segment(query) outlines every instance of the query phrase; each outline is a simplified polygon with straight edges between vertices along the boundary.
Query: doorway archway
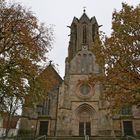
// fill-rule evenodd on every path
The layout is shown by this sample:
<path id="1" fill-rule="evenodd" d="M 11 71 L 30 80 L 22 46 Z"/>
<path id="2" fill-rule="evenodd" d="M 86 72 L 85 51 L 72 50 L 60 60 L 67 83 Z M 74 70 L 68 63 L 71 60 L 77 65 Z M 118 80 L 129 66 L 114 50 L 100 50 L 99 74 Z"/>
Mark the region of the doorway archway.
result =
<path id="1" fill-rule="evenodd" d="M 93 135 L 93 131 L 92 131 L 94 126 L 92 125 L 95 125 L 96 115 L 96 113 L 94 109 L 91 105 L 85 103 L 83 104 L 82 104 L 76 108 L 75 113 L 75 123 L 77 127 L 77 132 L 79 136 L 89 135 L 89 136 Z"/>

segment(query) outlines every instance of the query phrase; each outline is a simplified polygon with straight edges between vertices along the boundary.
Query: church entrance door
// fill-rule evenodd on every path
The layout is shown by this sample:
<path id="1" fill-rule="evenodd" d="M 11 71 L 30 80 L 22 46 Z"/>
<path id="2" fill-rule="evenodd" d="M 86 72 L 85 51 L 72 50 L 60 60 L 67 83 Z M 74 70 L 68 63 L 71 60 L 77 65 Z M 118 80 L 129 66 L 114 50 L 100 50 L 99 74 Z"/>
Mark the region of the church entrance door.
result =
<path id="1" fill-rule="evenodd" d="M 92 124 L 94 124 L 93 119 L 94 117 L 95 119 L 95 110 L 92 108 L 93 107 L 85 103 L 81 105 L 76 109 L 75 113 L 76 115 L 75 121 L 74 119 L 74 123 L 77 125 L 74 127 L 73 127 L 73 132 L 77 132 L 74 134 L 81 136 L 89 135 L 88 136 L 94 135 L 93 133 L 95 132 L 92 130 L 93 126 Z M 76 127 L 76 130 L 74 130 L 75 129 Z"/>
<path id="2" fill-rule="evenodd" d="M 123 121 L 123 122 L 124 135 L 133 135 L 133 128 L 132 121 Z"/>
<path id="3" fill-rule="evenodd" d="M 48 121 L 41 121 L 40 124 L 39 135 L 48 135 Z"/>
<path id="4" fill-rule="evenodd" d="M 90 136 L 91 134 L 91 129 L 90 122 L 79 122 L 79 136 L 83 136 L 88 135 Z"/>

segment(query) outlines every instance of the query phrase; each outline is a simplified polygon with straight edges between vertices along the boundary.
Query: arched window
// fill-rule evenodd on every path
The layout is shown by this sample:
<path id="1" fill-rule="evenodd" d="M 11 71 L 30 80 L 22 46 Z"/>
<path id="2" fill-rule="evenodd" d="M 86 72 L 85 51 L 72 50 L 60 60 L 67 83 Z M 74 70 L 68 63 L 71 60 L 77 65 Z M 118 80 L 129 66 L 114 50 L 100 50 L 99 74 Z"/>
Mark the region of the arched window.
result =
<path id="1" fill-rule="evenodd" d="M 77 25 L 74 24 L 74 42 L 75 52 L 77 51 L 77 47 L 76 49 L 77 45 Z"/>
<path id="2" fill-rule="evenodd" d="M 88 68 L 90 74 L 91 73 L 92 73 L 94 68 L 93 65 L 93 57 L 91 53 L 87 56 L 89 57 L 88 61 L 89 65 L 89 70 Z"/>
<path id="3" fill-rule="evenodd" d="M 83 73 L 87 73 L 88 71 L 88 60 L 87 62 L 88 58 L 87 54 L 83 54 L 82 56 L 81 63 L 81 72 Z"/>
<path id="4" fill-rule="evenodd" d="M 86 25 L 84 25 L 83 28 L 83 44 L 86 44 L 87 42 L 87 32 Z"/>
<path id="5" fill-rule="evenodd" d="M 77 64 L 76 65 L 78 74 L 80 71 L 81 73 L 81 54 L 78 54 L 77 57 Z"/>
<path id="6" fill-rule="evenodd" d="M 92 37 L 94 43 L 95 37 L 95 24 L 93 24 L 92 27 Z"/>

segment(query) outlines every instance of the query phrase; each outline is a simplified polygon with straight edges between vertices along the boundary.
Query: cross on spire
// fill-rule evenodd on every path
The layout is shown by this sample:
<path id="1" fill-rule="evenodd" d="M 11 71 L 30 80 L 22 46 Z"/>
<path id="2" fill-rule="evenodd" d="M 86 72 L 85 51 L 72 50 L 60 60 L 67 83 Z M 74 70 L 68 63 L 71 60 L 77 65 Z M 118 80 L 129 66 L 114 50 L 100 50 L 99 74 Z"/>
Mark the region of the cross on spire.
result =
<path id="1" fill-rule="evenodd" d="M 50 66 L 52 64 L 52 60 L 50 60 L 49 63 Z"/>
<path id="2" fill-rule="evenodd" d="M 84 14 L 86 11 L 86 7 L 84 5 L 83 10 Z"/>

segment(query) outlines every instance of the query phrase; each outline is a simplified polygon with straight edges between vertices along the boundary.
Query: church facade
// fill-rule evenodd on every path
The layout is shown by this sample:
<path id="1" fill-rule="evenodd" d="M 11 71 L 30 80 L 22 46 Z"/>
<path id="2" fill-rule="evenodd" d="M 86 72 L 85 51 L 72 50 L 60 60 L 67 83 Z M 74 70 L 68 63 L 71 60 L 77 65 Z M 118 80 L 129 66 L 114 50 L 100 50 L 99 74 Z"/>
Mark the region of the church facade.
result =
<path id="1" fill-rule="evenodd" d="M 37 135 L 60 136 L 82 136 L 86 135 L 93 136 L 112 136 L 115 134 L 116 136 L 133 135 L 137 136 L 140 135 L 140 110 L 138 107 L 134 107 L 125 109 L 122 113 L 110 118 L 108 113 L 105 109 L 104 102 L 102 97 L 103 93 L 102 85 L 99 83 L 87 82 L 90 74 L 100 74 L 103 72 L 102 69 L 96 61 L 96 58 L 93 51 L 95 37 L 98 33 L 99 26 L 97 22 L 95 17 L 89 18 L 84 11 L 83 15 L 79 19 L 74 16 L 71 26 L 69 26 L 71 32 L 68 50 L 68 56 L 65 62 L 65 73 L 64 80 L 59 78 L 59 84 L 54 86 L 56 87 L 49 93 L 47 98 L 45 102 L 41 103 L 41 108 L 37 117 L 37 119 L 32 119 L 32 124 L 30 123 L 29 127 L 26 126 L 26 128 L 30 129 L 31 125 L 35 126 L 33 128 Z M 26 116 L 26 121 L 31 121 L 31 119 L 29 120 Z M 54 71 L 53 66 L 49 65 Z M 20 124 L 24 124 L 25 118 L 24 117 L 24 121 Z M 55 72 L 58 78 L 60 76 Z M 25 114 L 30 114 L 25 111 Z M 20 128 L 24 129 L 25 126 Z"/>
<path id="2" fill-rule="evenodd" d="M 57 135 L 61 136 L 66 135 L 80 136 L 84 135 L 84 127 L 86 128 L 88 136 L 89 135 L 98 135 L 97 129 L 98 130 L 103 128 L 101 121 L 102 121 L 100 116 L 104 116 L 101 114 L 100 107 L 101 87 L 99 83 L 86 83 L 86 79 L 87 80 L 90 74 L 95 73 L 100 73 L 101 71 L 98 64 L 96 63 L 96 59 L 94 54 L 92 52 L 92 48 L 94 44 L 95 35 L 98 33 L 98 24 L 95 18 L 95 17 L 89 19 L 85 12 L 83 14 L 80 19 L 74 18 L 70 27 L 71 30 L 69 46 L 68 51 L 68 56 L 66 59 L 66 65 L 65 76 L 64 81 L 60 88 L 59 95 L 58 113 L 57 116 L 58 119 L 57 124 Z M 81 82 L 81 81 L 85 81 L 85 82 Z M 107 125 L 106 128 L 108 127 Z"/>

